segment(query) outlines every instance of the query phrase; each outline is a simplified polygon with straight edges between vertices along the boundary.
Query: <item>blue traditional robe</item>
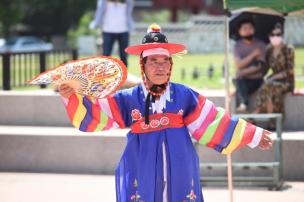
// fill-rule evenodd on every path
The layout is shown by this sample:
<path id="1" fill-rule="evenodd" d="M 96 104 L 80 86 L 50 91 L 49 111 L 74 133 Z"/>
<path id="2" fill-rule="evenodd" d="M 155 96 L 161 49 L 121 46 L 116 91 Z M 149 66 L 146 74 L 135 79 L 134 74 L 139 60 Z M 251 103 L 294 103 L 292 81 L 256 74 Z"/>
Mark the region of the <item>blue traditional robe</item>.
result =
<path id="1" fill-rule="evenodd" d="M 129 89 L 118 91 L 105 99 L 94 100 L 75 94 L 65 101 L 67 111 L 73 125 L 83 131 L 90 132 L 104 130 L 112 128 L 122 128 L 131 127 L 130 131 L 127 135 L 127 144 L 115 172 L 116 184 L 117 202 L 189 202 L 202 202 L 203 198 L 200 183 L 200 176 L 199 159 L 192 142 L 191 136 L 201 144 L 210 147 L 223 154 L 228 154 L 241 147 L 247 145 L 253 148 L 259 143 L 263 130 L 241 119 L 229 115 L 222 108 L 217 108 L 208 99 L 189 88 L 183 85 L 170 82 L 166 92 L 154 103 L 150 107 L 150 124 L 145 124 L 144 115 L 147 92 L 142 84 Z"/>

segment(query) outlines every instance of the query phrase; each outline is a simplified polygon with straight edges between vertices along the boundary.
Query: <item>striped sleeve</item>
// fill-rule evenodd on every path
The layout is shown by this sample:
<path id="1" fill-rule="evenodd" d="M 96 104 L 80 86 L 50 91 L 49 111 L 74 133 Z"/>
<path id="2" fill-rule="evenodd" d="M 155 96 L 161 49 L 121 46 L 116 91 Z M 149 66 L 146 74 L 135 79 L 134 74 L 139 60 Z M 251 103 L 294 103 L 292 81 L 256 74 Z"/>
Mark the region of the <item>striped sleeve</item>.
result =
<path id="1" fill-rule="evenodd" d="M 186 125 L 193 138 L 197 140 L 200 144 L 205 145 L 216 150 L 217 151 L 224 154 L 229 154 L 238 149 L 242 147 L 247 145 L 253 148 L 257 146 L 261 139 L 263 129 L 259 128 L 252 124 L 234 116 L 230 116 L 223 108 L 217 108 L 212 102 L 200 95 L 196 93 L 192 93 L 193 97 L 196 101 L 196 106 L 189 106 L 195 109 L 190 110 L 192 111 L 183 119 Z"/>
<path id="2" fill-rule="evenodd" d="M 81 131 L 86 132 L 94 132 L 103 130 L 107 130 L 113 128 L 124 128 L 124 123 L 121 117 L 121 115 L 115 100 L 112 96 L 105 99 L 94 100 L 94 102 L 87 97 L 80 95 L 76 93 L 72 95 L 68 99 L 63 99 L 66 109 L 69 118 L 73 126 Z"/>

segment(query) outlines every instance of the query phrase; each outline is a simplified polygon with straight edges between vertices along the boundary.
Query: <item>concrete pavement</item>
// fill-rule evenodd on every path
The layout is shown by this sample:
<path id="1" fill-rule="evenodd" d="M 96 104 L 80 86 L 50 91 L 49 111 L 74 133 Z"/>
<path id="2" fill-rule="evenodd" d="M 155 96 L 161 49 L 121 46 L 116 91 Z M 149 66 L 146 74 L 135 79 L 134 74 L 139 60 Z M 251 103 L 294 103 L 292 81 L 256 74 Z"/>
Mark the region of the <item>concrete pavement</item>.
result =
<path id="1" fill-rule="evenodd" d="M 0 202 L 115 202 L 115 187 L 114 176 L 72 175 L 50 174 L 38 174 L 16 173 L 0 173 Z M 287 202 L 304 202 L 304 182 L 286 182 L 285 185 L 286 189 L 282 191 L 269 191 L 265 189 L 235 189 L 234 194 L 235 202 Z M 204 192 L 205 202 L 229 202 L 228 192 L 226 188 L 204 188 Z"/>

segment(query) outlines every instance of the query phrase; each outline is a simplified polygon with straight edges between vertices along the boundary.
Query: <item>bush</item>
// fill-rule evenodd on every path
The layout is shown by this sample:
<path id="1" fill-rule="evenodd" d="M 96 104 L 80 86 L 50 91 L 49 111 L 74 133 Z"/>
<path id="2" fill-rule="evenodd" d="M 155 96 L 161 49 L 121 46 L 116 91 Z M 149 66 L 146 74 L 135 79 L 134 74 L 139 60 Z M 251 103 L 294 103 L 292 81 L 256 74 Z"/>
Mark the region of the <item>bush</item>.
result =
<path id="1" fill-rule="evenodd" d="M 89 28 L 89 25 L 90 23 L 93 19 L 94 12 L 88 12 L 84 14 L 79 21 L 78 27 L 77 28 L 73 28 L 68 31 L 68 43 L 71 48 L 77 48 L 77 38 L 81 36 L 88 35 L 92 35 L 97 36 L 99 30 L 93 30 Z"/>

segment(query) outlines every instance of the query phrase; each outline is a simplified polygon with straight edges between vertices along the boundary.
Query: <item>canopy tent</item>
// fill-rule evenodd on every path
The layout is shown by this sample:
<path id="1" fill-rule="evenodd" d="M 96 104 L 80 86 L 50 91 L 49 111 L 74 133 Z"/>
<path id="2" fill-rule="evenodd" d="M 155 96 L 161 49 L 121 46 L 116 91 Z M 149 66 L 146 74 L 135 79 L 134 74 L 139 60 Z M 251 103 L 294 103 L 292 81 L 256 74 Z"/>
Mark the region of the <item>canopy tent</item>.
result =
<path id="1" fill-rule="evenodd" d="M 288 14 L 299 11 L 300 10 L 304 10 L 304 1 L 302 0 L 223 0 L 224 4 L 224 8 L 230 11 L 248 7 L 255 7 L 272 9 L 276 11 L 284 14 Z"/>
<path id="2" fill-rule="evenodd" d="M 281 15 L 285 16 L 287 15 L 291 15 L 304 14 L 304 0 L 223 0 L 224 9 L 227 11 L 227 15 L 225 19 L 225 88 L 226 92 L 225 107 L 228 112 L 230 111 L 230 101 L 229 94 L 230 96 L 229 87 L 229 65 L 228 61 L 229 47 L 229 21 L 228 16 L 236 12 L 240 12 L 242 9 L 249 10 L 247 9 L 255 10 L 261 14 L 270 14 L 279 16 Z M 232 162 L 231 155 L 227 155 L 227 165 L 228 183 L 230 200 L 228 201 L 233 202 L 233 189 Z"/>

